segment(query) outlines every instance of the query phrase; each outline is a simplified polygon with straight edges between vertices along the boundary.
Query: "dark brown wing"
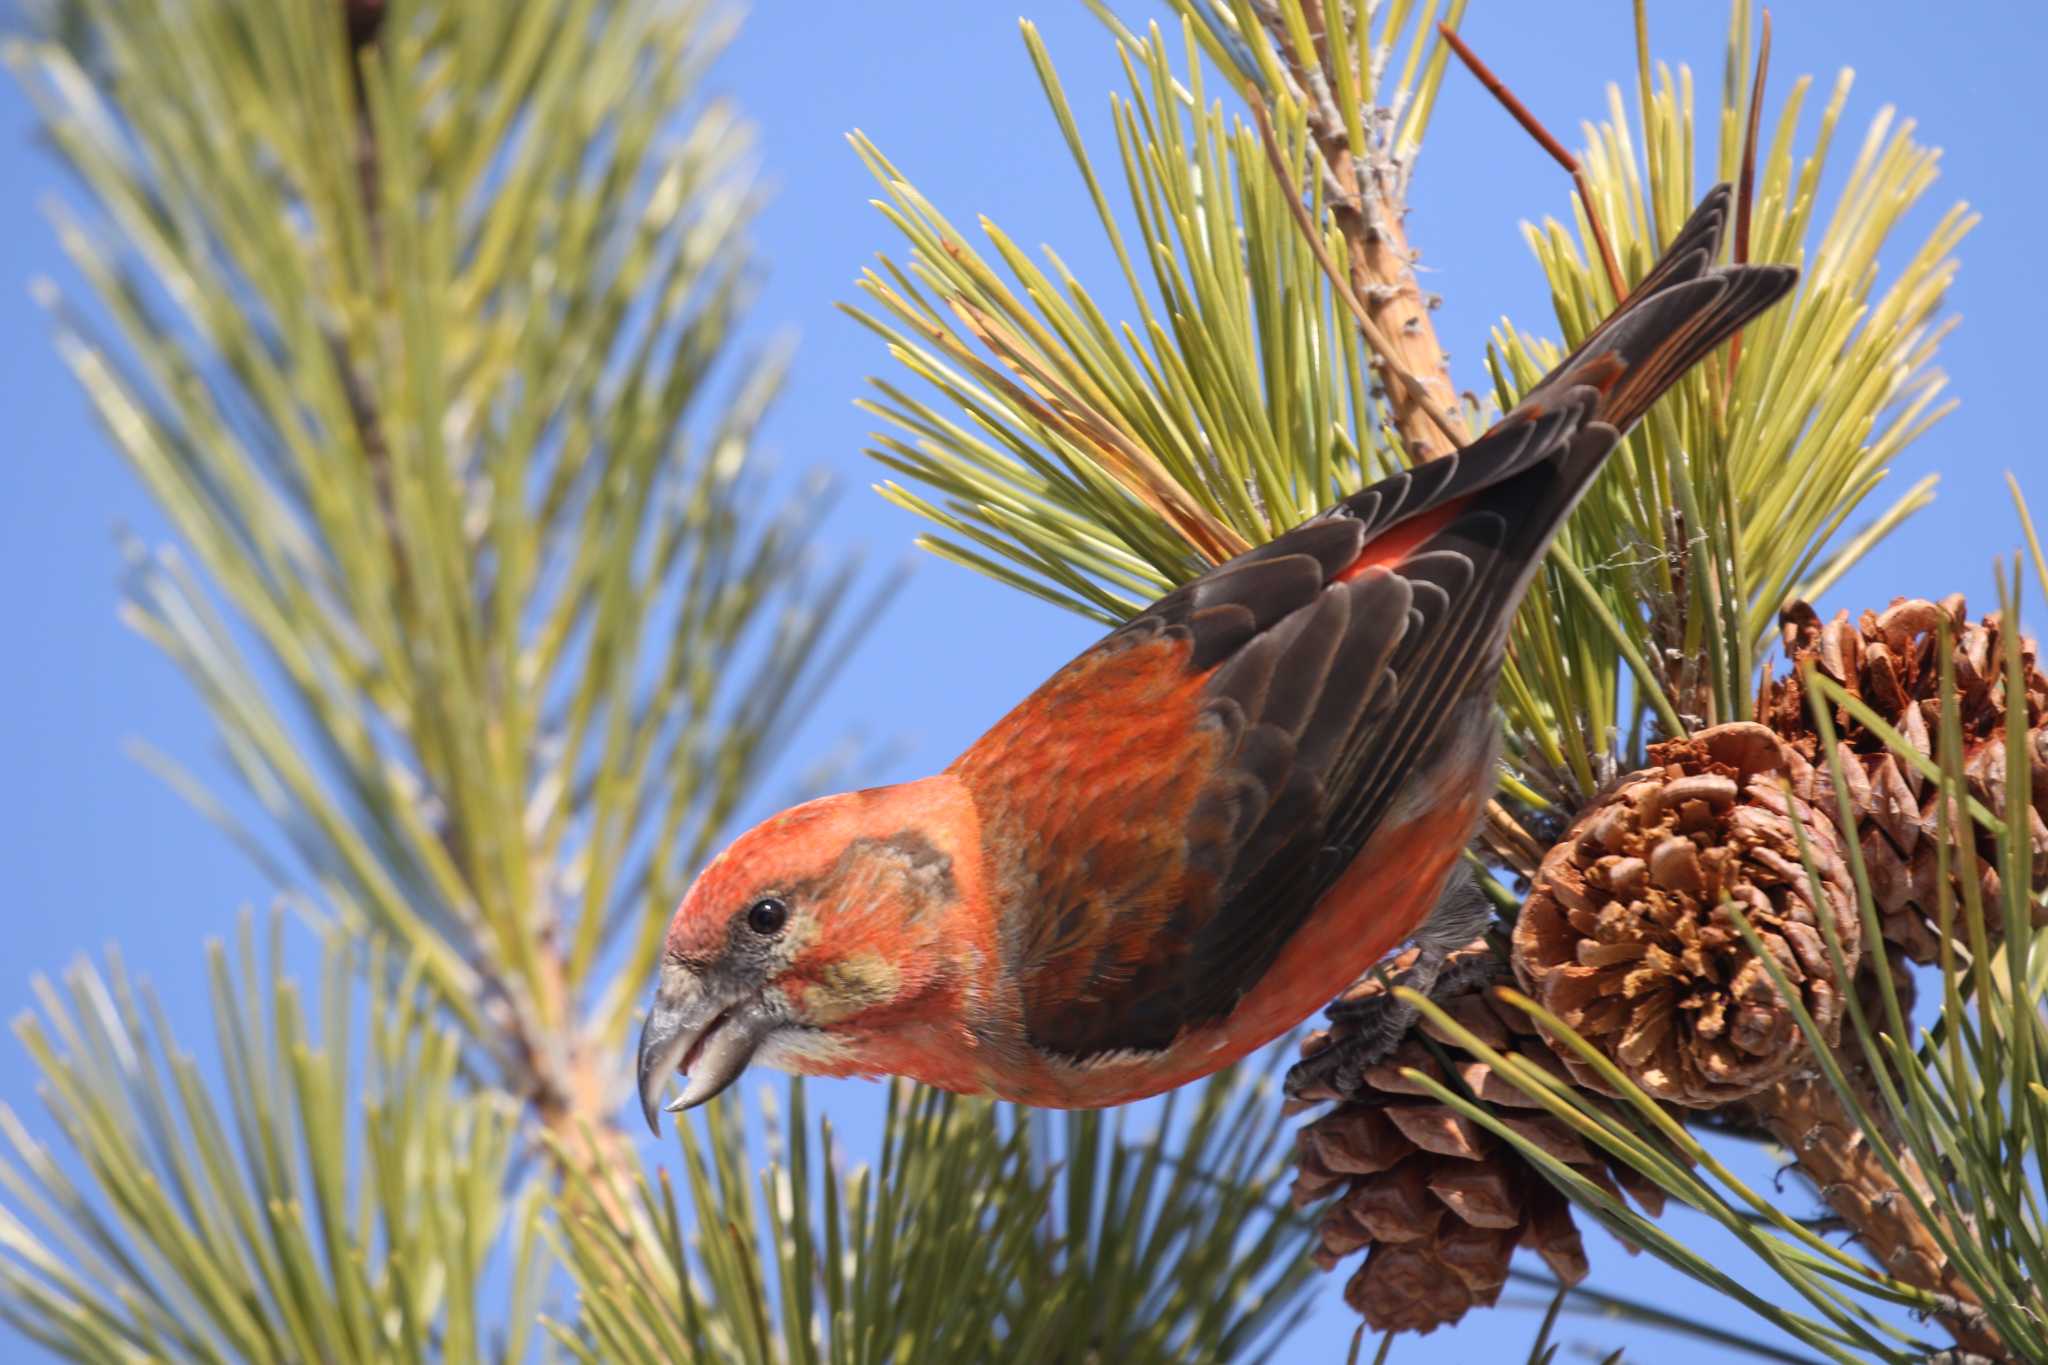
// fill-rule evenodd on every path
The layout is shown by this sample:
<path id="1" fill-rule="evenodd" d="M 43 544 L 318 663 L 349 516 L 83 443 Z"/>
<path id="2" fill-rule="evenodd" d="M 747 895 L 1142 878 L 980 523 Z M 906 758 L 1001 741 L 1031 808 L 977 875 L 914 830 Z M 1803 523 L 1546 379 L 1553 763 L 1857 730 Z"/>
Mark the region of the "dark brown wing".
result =
<path id="1" fill-rule="evenodd" d="M 1596 395 L 1584 389 L 1551 414 L 1490 435 L 1461 453 L 1407 472 L 1164 597 L 1060 672 L 955 763 L 992 833 L 1000 897 L 1015 913 L 1011 958 L 1018 966 L 1031 1041 L 1046 1051 L 1079 1059 L 1108 1051 L 1162 1049 L 1191 1024 L 1224 1016 L 1266 968 L 1365 839 L 1456 694 L 1469 688 L 1522 576 L 1512 511 L 1463 488 L 1450 466 L 1472 459 L 1529 467 L 1569 457 L 1575 440 L 1590 461 L 1614 439 L 1604 427 L 1581 432 Z M 1409 523 L 1428 534 L 1375 564 L 1374 540 Z"/>
<path id="2" fill-rule="evenodd" d="M 1789 286 L 1790 272 L 1775 268 L 1708 269 L 1727 202 L 1712 194 L 1642 288 L 1496 428 L 1456 454 L 1401 472 L 1162 598 L 1060 672 L 955 763 L 985 817 L 1032 1041 L 1067 1058 L 1167 1047 L 1185 1028 L 1225 1017 L 1268 967 L 1367 840 L 1459 698 L 1492 685 L 1507 624 L 1553 532 L 1619 437 L 1607 413 L 1632 421 L 1655 395 L 1636 376 L 1654 374 L 1661 388 Z"/>

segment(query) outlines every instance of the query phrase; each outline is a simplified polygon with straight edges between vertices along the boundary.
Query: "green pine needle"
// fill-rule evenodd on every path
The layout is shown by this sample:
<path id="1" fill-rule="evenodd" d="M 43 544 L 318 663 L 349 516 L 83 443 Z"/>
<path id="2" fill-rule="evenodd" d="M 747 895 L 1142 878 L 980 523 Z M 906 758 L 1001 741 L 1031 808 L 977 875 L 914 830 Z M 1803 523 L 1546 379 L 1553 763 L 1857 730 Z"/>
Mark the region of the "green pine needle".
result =
<path id="1" fill-rule="evenodd" d="M 15 1031 L 44 1076 L 44 1103 L 81 1162 L 62 1160 L 3 1105 L 0 1122 L 11 1156 L 0 1156 L 0 1318 L 57 1353 L 81 1360 L 293 1361 L 298 1360 L 513 1362 L 526 1358 L 535 1292 L 542 1191 L 515 1178 L 520 1112 L 513 1098 L 462 1084 L 462 1036 L 437 1018 L 420 961 L 401 971 L 376 948 L 364 955 L 341 933 L 328 935 L 313 1020 L 282 965 L 281 918 L 276 916 L 260 964 L 253 926 L 245 915 L 233 949 L 210 944 L 208 971 L 218 1038 L 218 1079 L 180 1046 L 148 985 L 132 982 L 117 955 L 101 970 L 80 962 L 57 984 L 38 979 L 39 1012 L 18 1019 Z M 506 1302 L 485 1302 L 482 1287 L 498 1256 L 507 1259 Z"/>
<path id="2" fill-rule="evenodd" d="M 1443 76 L 1433 6 L 1383 5 L 1345 50 L 1373 59 L 1340 61 L 1312 41 L 1301 1 L 1168 0 L 1179 23 L 1138 32 L 1108 14 L 1131 87 L 1111 104 L 1123 194 L 1090 154 L 1048 54 L 1028 23 L 1025 44 L 1121 272 L 1100 297 L 1045 250 L 1041 264 L 984 221 L 986 254 L 865 137 L 854 142 L 886 194 L 879 206 L 910 252 L 867 273 L 859 316 L 916 382 L 879 379 L 869 409 L 887 424 L 870 452 L 906 481 L 883 491 L 939 527 L 921 543 L 1002 582 L 1112 623 L 1235 547 L 1262 542 L 1402 462 L 1364 345 L 1299 231 L 1254 127 L 1229 109 L 1247 79 L 1271 109 L 1283 161 L 1316 169 L 1304 110 L 1282 68 L 1304 54 L 1338 92 L 1354 149 L 1412 158 Z M 1932 181 L 1936 156 L 1888 113 L 1876 119 L 1831 215 L 1817 224 L 1814 198 L 1849 85 L 1844 73 L 1805 153 L 1798 133 L 1808 82 L 1794 82 L 1765 131 L 1752 204 L 1752 258 L 1800 264 L 1799 295 L 1748 327 L 1732 379 L 1726 352 L 1702 365 L 1648 417 L 1562 533 L 1516 624 L 1504 694 L 1512 764 L 1529 792 L 1567 803 L 1658 736 L 1745 715 L 1780 604 L 1822 591 L 1930 495 L 1931 477 L 1863 513 L 1899 453 L 1948 410 L 1936 361 L 1954 249 L 1975 218 L 1955 207 L 1883 282 L 1873 264 Z M 1691 80 L 1662 69 L 1633 127 L 1618 87 L 1583 159 L 1595 200 L 1626 274 L 1639 277 L 1697 195 L 1688 160 L 1672 153 L 1644 171 L 1637 149 L 1692 146 Z M 1570 341 L 1614 307 L 1613 290 L 1586 250 L 1584 209 L 1574 204 L 1574 231 L 1552 222 L 1527 234 Z M 1489 351 L 1490 387 L 1504 408 L 1558 358 L 1558 350 L 1503 321 Z M 1737 175 L 1748 91 L 1739 80 L 1723 91 L 1717 175 Z M 1730 68 L 1748 71 L 1752 23 L 1746 2 L 1731 9 Z M 1314 173 L 1302 178 L 1332 256 L 1343 252 Z M 1373 107 L 1403 111 L 1392 124 L 1356 117 Z"/>
<path id="3" fill-rule="evenodd" d="M 768 1365 L 821 1365 L 914 1358 L 921 1362 L 1076 1359 L 1233 1362 L 1270 1359 L 1302 1311 L 1313 1273 L 1305 1255 L 1311 1225 L 1286 1206 L 1289 1143 L 1268 1081 L 1234 1071 L 1161 1105 L 1151 1131 L 1134 1136 L 1128 1114 L 1039 1113 L 892 1083 L 879 1165 L 848 1167 L 828 1121 L 811 1130 L 802 1083 L 792 1083 L 786 1124 L 771 1109 L 763 1119 L 780 1154 L 753 1178 L 739 1106 L 728 1098 L 708 1107 L 702 1122 L 677 1125 L 686 1202 L 663 1169 L 657 1185 L 621 1178 L 617 1187 L 635 1218 L 565 1217 L 552 1233 L 579 1291 L 580 1322 L 553 1324 L 555 1338 L 578 1359 L 593 1361 L 737 1360 Z"/>

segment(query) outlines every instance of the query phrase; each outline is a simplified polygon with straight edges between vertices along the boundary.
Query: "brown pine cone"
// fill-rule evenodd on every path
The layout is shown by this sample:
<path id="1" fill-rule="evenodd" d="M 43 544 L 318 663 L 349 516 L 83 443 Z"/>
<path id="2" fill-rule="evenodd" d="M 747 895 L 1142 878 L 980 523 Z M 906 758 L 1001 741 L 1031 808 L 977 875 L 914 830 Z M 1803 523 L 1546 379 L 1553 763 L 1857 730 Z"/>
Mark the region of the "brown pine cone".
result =
<path id="1" fill-rule="evenodd" d="M 1707 1109 L 1743 1097 L 1811 1065 L 1797 1020 L 1721 905 L 1725 897 L 1740 907 L 1831 1044 L 1837 1038 L 1844 1004 L 1818 915 L 1830 914 L 1851 975 L 1860 957 L 1861 934 L 1853 886 L 1832 821 L 1815 803 L 1813 769 L 1760 724 L 1736 723 L 1651 747 L 1653 766 L 1628 775 L 1579 816 L 1571 834 L 1547 854 L 1513 932 L 1515 973 L 1532 996 L 1600 1050 L 1649 1095 L 1674 1103 Z M 1556 1049 L 1580 1085 L 1605 1090 L 1597 1072 L 1560 1041 Z M 1825 906 L 1815 906 L 1794 821 L 1803 831 L 1822 876 Z"/>
<path id="2" fill-rule="evenodd" d="M 1568 1202 L 1513 1148 L 1434 1099 L 1400 1073 L 1409 1067 L 1444 1081 L 1447 1065 L 1470 1094 L 1519 1132 L 1615 1193 L 1624 1184 L 1644 1208 L 1661 1212 L 1661 1192 L 1631 1172 L 1609 1164 L 1484 1063 L 1472 1059 L 1424 1019 L 1383 1062 L 1367 1069 L 1358 1096 L 1321 1115 L 1299 1131 L 1294 1202 L 1301 1207 L 1336 1194 L 1324 1211 L 1314 1260 L 1326 1271 L 1362 1249 L 1365 1258 L 1347 1283 L 1344 1297 L 1374 1331 L 1430 1332 L 1498 1299 L 1516 1247 L 1534 1249 L 1562 1281 L 1575 1284 L 1588 1273 L 1585 1252 Z M 1513 984 L 1507 962 L 1484 938 L 1452 954 L 1451 979 L 1464 983 L 1439 995 L 1441 1008 L 1494 1049 L 1525 1055 L 1556 1074 L 1561 1070 L 1522 1013 L 1491 999 L 1494 987 Z M 1385 988 L 1377 976 L 1360 981 L 1343 999 L 1355 1006 L 1381 994 Z M 1397 982 L 1416 960 L 1413 949 L 1390 964 L 1387 975 Z M 1331 1045 L 1332 1032 L 1313 1034 L 1303 1045 L 1304 1057 Z M 1351 1021 L 1341 1016 L 1332 1029 L 1340 1037 Z M 1336 1097 L 1310 1093 L 1308 1102 Z"/>
<path id="3" fill-rule="evenodd" d="M 1972 796 L 1997 811 L 2005 802 L 2005 732 L 2007 704 L 2000 625 L 1996 614 L 1971 623 L 1959 594 L 1939 603 L 1899 598 L 1881 613 L 1864 612 L 1853 624 L 1845 612 L 1824 626 L 1809 604 L 1793 601 L 1779 616 L 1791 673 L 1780 680 L 1766 667 L 1756 714 L 1814 765 L 1824 792 L 1830 778 L 1799 671 L 1807 659 L 1904 735 L 1923 754 L 1934 754 L 1942 704 L 1938 630 L 1945 618 L 1953 634 L 1952 658 L 1965 765 Z M 1859 813 L 1857 836 L 1887 941 L 1919 963 L 1939 959 L 1938 856 L 1940 813 L 1935 786 L 1891 752 L 1875 733 L 1839 708 L 1833 718 L 1852 807 Z M 2021 640 L 2032 775 L 2033 887 L 2048 887 L 2048 677 L 2038 668 L 2031 640 Z M 1972 834 L 1989 933 L 2002 937 L 1995 838 L 1979 829 Z"/>

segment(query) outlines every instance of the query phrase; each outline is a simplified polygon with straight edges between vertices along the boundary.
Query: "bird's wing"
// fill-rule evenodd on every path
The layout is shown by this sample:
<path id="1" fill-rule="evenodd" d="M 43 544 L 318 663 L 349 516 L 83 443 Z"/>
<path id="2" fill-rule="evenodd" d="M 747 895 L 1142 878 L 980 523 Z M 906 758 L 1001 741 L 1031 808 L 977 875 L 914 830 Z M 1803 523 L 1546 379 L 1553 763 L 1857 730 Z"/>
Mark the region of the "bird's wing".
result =
<path id="1" fill-rule="evenodd" d="M 1616 436 L 1587 418 L 1598 395 L 1580 389 L 1540 417 L 1518 419 L 1454 455 L 1408 470 L 1160 599 L 1053 677 L 953 765 L 979 802 L 1006 900 L 1019 908 L 1018 923 L 1007 926 L 1033 1043 L 1068 1058 L 1164 1048 L 1187 1027 L 1225 1016 L 1274 958 L 1366 840 L 1451 707 L 1497 654 L 1500 630 L 1522 588 L 1527 552 L 1495 487 L 1515 500 L 1515 474 L 1559 462 L 1596 463 Z"/>
<path id="2" fill-rule="evenodd" d="M 1006 917 L 1003 932 L 1034 1044 L 1068 1058 L 1165 1048 L 1188 1027 L 1223 1018 L 1261 976 L 1364 844 L 1435 742 L 1457 702 L 1491 681 L 1510 618 L 1552 534 L 1625 429 L 1678 375 L 1789 288 L 1794 274 L 1782 266 L 1711 268 L 1729 208 L 1725 187 L 1709 194 L 1642 285 L 1502 422 L 1463 450 L 1394 475 L 1158 600 L 1051 678 L 953 765 L 980 808 Z"/>

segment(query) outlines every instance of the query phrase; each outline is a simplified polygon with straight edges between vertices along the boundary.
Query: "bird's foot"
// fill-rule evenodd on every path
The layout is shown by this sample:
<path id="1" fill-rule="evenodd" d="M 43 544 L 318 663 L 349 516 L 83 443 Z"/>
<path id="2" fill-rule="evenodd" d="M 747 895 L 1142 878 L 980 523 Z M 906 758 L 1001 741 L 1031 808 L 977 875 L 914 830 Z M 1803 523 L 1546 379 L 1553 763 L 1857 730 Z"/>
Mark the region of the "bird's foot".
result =
<path id="1" fill-rule="evenodd" d="M 1375 993 L 1333 1004 L 1330 1008 L 1331 1036 L 1326 1046 L 1297 1062 L 1285 1076 L 1284 1089 L 1289 1099 L 1351 1099 L 1361 1091 L 1365 1074 L 1391 1055 L 1420 1012 L 1414 1004 L 1395 996 L 1389 987 Z M 1400 976 L 1399 983 L 1419 986 L 1412 971 Z M 1392 976 L 1379 978 L 1383 983 L 1393 980 Z"/>
<path id="2" fill-rule="evenodd" d="M 1327 1009 L 1332 1036 L 1328 1044 L 1291 1067 L 1283 1085 L 1289 1098 L 1308 1100 L 1351 1098 L 1361 1091 L 1366 1073 L 1392 1055 L 1420 1016 L 1419 1005 L 1396 995 L 1394 987 L 1404 987 L 1432 1000 L 1459 994 L 1497 969 L 1494 951 L 1475 944 L 1491 917 L 1490 905 L 1463 871 L 1448 889 L 1414 946 Z"/>
<path id="3" fill-rule="evenodd" d="M 1419 1006 L 1394 994 L 1394 987 L 1403 986 L 1430 997 L 1444 976 L 1447 953 L 1424 951 L 1408 966 L 1376 975 L 1377 990 L 1367 989 L 1333 1003 L 1327 1010 L 1332 1036 L 1327 1046 L 1295 1063 L 1284 1080 L 1285 1094 L 1296 1099 L 1340 1099 L 1354 1097 L 1363 1087 L 1365 1073 L 1391 1056 L 1419 1016 Z"/>

